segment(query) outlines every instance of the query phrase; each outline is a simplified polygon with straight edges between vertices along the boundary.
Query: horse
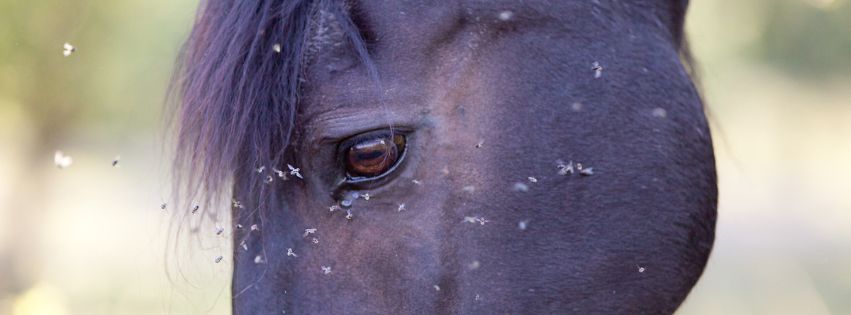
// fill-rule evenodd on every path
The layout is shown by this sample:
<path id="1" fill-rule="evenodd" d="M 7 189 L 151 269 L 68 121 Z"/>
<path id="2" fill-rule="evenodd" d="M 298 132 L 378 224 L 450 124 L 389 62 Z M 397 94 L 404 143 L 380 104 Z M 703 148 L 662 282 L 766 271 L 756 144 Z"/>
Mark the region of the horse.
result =
<path id="1" fill-rule="evenodd" d="M 712 141 L 700 94 L 694 83 L 683 28 L 688 0 L 579 1 L 435 0 L 411 1 L 364 0 L 203 0 L 174 74 L 177 155 L 175 162 L 183 189 L 233 200 L 225 215 L 230 217 L 233 244 L 231 297 L 234 314 L 673 314 L 702 274 L 713 245 L 717 202 L 717 184 Z"/>

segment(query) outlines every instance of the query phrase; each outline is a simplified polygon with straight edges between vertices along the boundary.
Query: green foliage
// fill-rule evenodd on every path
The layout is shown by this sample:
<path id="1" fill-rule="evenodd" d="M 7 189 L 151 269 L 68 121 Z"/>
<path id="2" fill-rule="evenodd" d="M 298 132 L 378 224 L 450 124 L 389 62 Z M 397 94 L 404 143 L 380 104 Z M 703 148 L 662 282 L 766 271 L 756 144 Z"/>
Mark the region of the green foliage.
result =
<path id="1" fill-rule="evenodd" d="M 72 1 L 54 0 L 32 1 L 0 0 L 0 21 L 4 22 L 0 30 L 0 112 L 20 112 L 32 131 L 55 135 L 66 131 L 88 133 L 108 130 L 119 133 L 129 133 L 137 129 L 157 129 L 165 91 L 180 44 L 190 28 L 196 3 L 160 0 L 130 1 Z M 68 57 L 63 56 L 63 45 L 66 41 L 76 47 L 76 51 Z"/>
<path id="2" fill-rule="evenodd" d="M 851 73 L 851 6 L 848 2 L 830 1 L 773 0 L 763 3 L 765 18 L 764 30 L 756 43 L 759 56 L 765 59 L 775 67 L 788 71 L 795 75 L 804 75 L 812 77 L 824 77 Z"/>

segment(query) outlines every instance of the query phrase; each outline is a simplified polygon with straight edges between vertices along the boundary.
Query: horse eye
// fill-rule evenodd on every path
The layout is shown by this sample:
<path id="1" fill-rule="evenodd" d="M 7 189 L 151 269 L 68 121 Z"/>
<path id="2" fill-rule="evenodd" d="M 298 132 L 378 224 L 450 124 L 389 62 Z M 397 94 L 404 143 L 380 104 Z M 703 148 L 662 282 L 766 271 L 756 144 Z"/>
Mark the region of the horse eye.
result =
<path id="1" fill-rule="evenodd" d="M 341 152 L 344 166 L 348 177 L 350 181 L 356 181 L 377 179 L 391 172 L 394 168 L 403 159 L 406 146 L 406 138 L 403 134 L 394 133 L 390 131 L 378 131 L 356 136 L 348 141 Z"/>

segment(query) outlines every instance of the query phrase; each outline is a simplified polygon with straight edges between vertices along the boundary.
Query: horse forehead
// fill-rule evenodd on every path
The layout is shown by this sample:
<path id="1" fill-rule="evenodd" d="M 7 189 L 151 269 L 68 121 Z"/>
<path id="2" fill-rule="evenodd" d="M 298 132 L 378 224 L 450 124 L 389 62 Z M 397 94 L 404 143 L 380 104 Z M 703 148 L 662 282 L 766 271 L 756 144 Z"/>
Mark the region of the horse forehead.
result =
<path id="1" fill-rule="evenodd" d="M 589 10 L 594 10 L 605 13 L 634 13 L 638 9 L 658 10 L 666 7 L 667 3 L 677 1 L 655 0 L 635 0 L 627 1 L 605 0 L 532 0 L 519 1 L 513 0 L 467 0 L 407 1 L 383 0 L 351 0 L 349 7 L 368 8 L 390 14 L 396 13 L 408 17 L 420 14 L 432 15 L 436 12 L 449 13 L 453 12 L 475 18 L 492 17 L 499 22 L 500 17 L 504 20 L 512 17 L 504 14 L 514 14 L 518 17 L 534 18 L 553 17 L 568 17 L 573 13 L 580 14 Z M 362 4 L 354 4 L 358 1 Z"/>
<path id="2" fill-rule="evenodd" d="M 378 64 L 385 80 L 388 76 L 394 79 L 390 82 L 384 82 L 380 92 L 370 78 L 366 78 L 359 68 L 360 60 L 346 45 L 338 45 L 346 40 L 335 18 L 322 11 L 315 18 L 308 52 L 311 60 L 310 76 L 317 74 L 311 81 L 312 93 L 305 93 L 312 101 L 312 106 L 302 108 L 302 117 L 309 121 L 316 115 L 345 116 L 344 111 L 354 106 L 356 112 L 370 109 L 366 104 L 374 103 L 376 98 L 409 100 L 423 97 L 416 88 L 424 78 L 416 76 L 423 67 L 434 67 L 436 63 L 452 63 L 465 58 L 459 58 L 457 50 L 452 50 L 452 54 L 435 59 L 422 56 L 421 46 L 410 41 L 432 38 L 422 35 L 431 31 L 429 25 L 413 25 L 414 33 L 402 31 L 409 28 L 401 25 L 424 20 L 425 15 L 431 17 L 425 22 L 441 24 L 435 20 L 452 20 L 454 13 L 465 17 L 482 29 L 498 28 L 498 24 L 518 22 L 521 30 L 515 33 L 540 32 L 541 28 L 526 28 L 530 19 L 536 25 L 561 25 L 548 30 L 574 32 L 562 40 L 586 39 L 602 29 L 608 31 L 613 29 L 610 25 L 596 26 L 585 23 L 612 23 L 621 24 L 614 29 L 623 29 L 623 23 L 642 23 L 642 17 L 626 14 L 636 11 L 652 14 L 654 8 L 660 7 L 661 0 L 635 0 L 626 2 L 603 0 L 562 1 L 530 0 L 519 2 L 515 0 L 473 0 L 439 1 L 413 1 L 363 0 L 369 9 L 378 9 L 389 15 L 380 18 L 383 26 L 396 28 L 395 32 L 406 36 L 390 36 L 387 40 L 401 41 L 381 49 L 395 52 L 393 57 Z M 515 40 L 516 45 L 551 45 L 551 42 L 539 41 Z M 425 106 L 419 103 L 404 102 L 406 107 L 411 110 Z M 464 30 L 474 38 L 481 39 L 482 35 L 468 29 Z M 461 41 L 457 49 L 468 49 L 469 43 Z M 460 65 L 453 64 L 452 71 L 462 71 Z M 402 58 L 398 56 L 416 56 L 421 58 Z M 426 7 L 437 4 L 438 9 Z M 439 35 L 436 41 L 443 40 Z"/>
<path id="3" fill-rule="evenodd" d="M 459 0 L 459 7 L 465 10 L 467 14 L 478 16 L 493 16 L 507 19 L 512 16 L 505 16 L 505 12 L 515 14 L 519 17 L 534 18 L 549 17 L 568 18 L 575 14 L 582 14 L 593 10 L 599 13 L 613 14 L 624 13 L 634 13 L 638 10 L 645 10 L 650 11 L 664 8 L 666 1 L 662 0 L 637 0 L 627 1 L 605 0 L 528 0 L 524 1 L 508 0 Z"/>

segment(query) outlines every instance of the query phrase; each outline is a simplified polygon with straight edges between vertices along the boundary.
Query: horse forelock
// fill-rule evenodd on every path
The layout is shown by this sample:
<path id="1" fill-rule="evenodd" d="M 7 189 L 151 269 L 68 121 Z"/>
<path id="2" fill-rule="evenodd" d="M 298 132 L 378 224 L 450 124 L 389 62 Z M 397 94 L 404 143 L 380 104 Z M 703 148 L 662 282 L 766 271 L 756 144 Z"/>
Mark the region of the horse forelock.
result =
<path id="1" fill-rule="evenodd" d="M 173 167 L 176 172 L 174 194 L 183 200 L 200 199 L 207 205 L 214 203 L 216 196 L 228 195 L 235 176 L 243 176 L 262 166 L 279 168 L 289 159 L 287 151 L 297 124 L 296 115 L 299 110 L 299 94 L 304 66 L 311 52 L 321 46 L 323 39 L 320 29 L 322 20 L 332 19 L 364 62 L 369 65 L 366 45 L 349 15 L 348 5 L 343 1 L 314 0 L 268 1 L 203 1 L 199 8 L 194 26 L 184 47 L 171 86 L 171 114 L 177 133 L 176 156 Z M 240 181 L 239 191 L 259 193 L 263 177 L 257 176 L 257 181 Z"/>

